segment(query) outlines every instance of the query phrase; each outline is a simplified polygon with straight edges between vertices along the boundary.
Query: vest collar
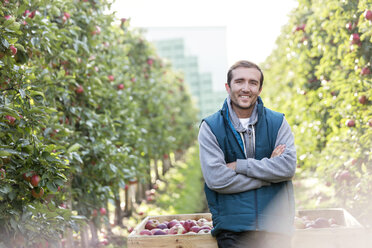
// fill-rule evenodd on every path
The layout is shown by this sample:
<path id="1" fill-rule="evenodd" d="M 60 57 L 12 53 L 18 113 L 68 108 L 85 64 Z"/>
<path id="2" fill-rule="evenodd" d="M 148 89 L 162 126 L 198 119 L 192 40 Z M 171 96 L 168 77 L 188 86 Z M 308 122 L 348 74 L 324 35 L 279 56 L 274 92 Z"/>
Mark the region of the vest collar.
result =
<path id="1" fill-rule="evenodd" d="M 240 133 L 246 131 L 246 128 L 243 127 L 240 122 L 239 119 L 236 114 L 231 105 L 231 100 L 230 96 L 227 96 L 223 105 L 222 110 L 223 116 L 229 121 L 236 131 Z M 263 108 L 263 103 L 261 97 L 259 96 L 257 100 L 253 111 L 251 117 L 249 124 L 250 125 L 255 125 L 260 118 L 262 118 Z"/>

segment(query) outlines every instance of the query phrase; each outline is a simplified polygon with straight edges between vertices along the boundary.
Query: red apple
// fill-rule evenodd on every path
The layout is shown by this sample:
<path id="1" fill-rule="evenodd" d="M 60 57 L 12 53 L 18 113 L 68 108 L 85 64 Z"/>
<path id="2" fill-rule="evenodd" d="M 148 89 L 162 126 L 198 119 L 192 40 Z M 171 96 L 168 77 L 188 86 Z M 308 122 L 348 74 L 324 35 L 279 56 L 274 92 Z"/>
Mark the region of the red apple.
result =
<path id="1" fill-rule="evenodd" d="M 32 17 L 33 19 L 36 13 L 36 10 L 33 11 L 27 16 L 32 19 Z"/>
<path id="2" fill-rule="evenodd" d="M 176 225 L 177 224 L 179 224 L 179 221 L 175 219 L 171 220 L 170 222 L 168 222 L 167 226 L 169 229 Z"/>
<path id="3" fill-rule="evenodd" d="M 69 19 L 71 15 L 67 12 L 65 12 L 64 14 L 64 18 L 65 16 L 68 20 Z"/>
<path id="4" fill-rule="evenodd" d="M 337 224 L 337 222 L 334 218 L 330 218 L 329 217 L 328 222 L 330 225 Z"/>
<path id="5" fill-rule="evenodd" d="M 204 229 L 211 230 L 212 228 L 208 225 L 204 225 L 200 227 L 200 229 Z"/>
<path id="6" fill-rule="evenodd" d="M 305 229 L 305 224 L 303 219 L 296 216 L 295 217 L 294 222 L 295 228 L 300 229 Z"/>
<path id="7" fill-rule="evenodd" d="M 202 226 L 208 221 L 204 218 L 201 218 L 197 220 L 197 224 L 200 226 Z"/>
<path id="8" fill-rule="evenodd" d="M 118 90 L 120 90 L 124 89 L 124 84 L 120 84 L 117 86 Z"/>
<path id="9" fill-rule="evenodd" d="M 24 18 L 25 17 L 31 12 L 29 10 L 25 10 L 23 14 Z"/>
<path id="10" fill-rule="evenodd" d="M 30 181 L 32 186 L 35 187 L 37 187 L 39 183 L 41 178 L 40 177 L 39 175 L 34 175 L 31 177 L 31 181 Z"/>
<path id="11" fill-rule="evenodd" d="M 12 116 L 6 115 L 5 117 L 9 122 L 10 125 L 14 125 L 16 118 Z"/>
<path id="12" fill-rule="evenodd" d="M 92 32 L 92 35 L 100 34 L 101 32 L 101 28 L 99 26 L 95 26 L 95 28 Z"/>
<path id="13" fill-rule="evenodd" d="M 367 75 L 371 74 L 371 72 L 369 68 L 368 67 L 364 67 L 363 69 L 362 67 L 361 74 L 362 75 Z"/>
<path id="14" fill-rule="evenodd" d="M 350 36 L 350 40 L 352 44 L 359 44 L 360 42 L 360 37 L 358 33 L 354 33 Z"/>
<path id="15" fill-rule="evenodd" d="M 15 55 L 17 54 L 17 49 L 14 45 L 10 45 L 9 48 L 14 56 Z"/>
<path id="16" fill-rule="evenodd" d="M 148 230 L 145 229 L 143 230 L 138 234 L 143 235 L 152 235 L 152 232 Z"/>
<path id="17" fill-rule="evenodd" d="M 36 188 L 32 189 L 31 193 L 33 197 L 37 198 L 41 198 L 43 196 L 44 192 L 43 188 L 41 186 L 40 189 L 37 190 Z"/>
<path id="18" fill-rule="evenodd" d="M 344 170 L 336 174 L 336 179 L 339 181 L 347 181 L 351 180 L 351 176 L 349 171 L 348 170 Z"/>
<path id="19" fill-rule="evenodd" d="M 160 230 L 155 231 L 153 234 L 154 235 L 164 235 L 168 234 L 164 231 L 160 229 Z"/>
<path id="20" fill-rule="evenodd" d="M 147 60 L 147 64 L 151 66 L 153 63 L 153 59 L 149 58 Z"/>
<path id="21" fill-rule="evenodd" d="M 167 229 L 168 228 L 166 224 L 165 223 L 161 223 L 157 225 L 156 228 L 161 229 Z"/>
<path id="22" fill-rule="evenodd" d="M 145 225 L 145 229 L 150 230 L 154 229 L 160 224 L 158 220 L 154 220 L 150 219 L 150 221 L 149 219 Z"/>
<path id="23" fill-rule="evenodd" d="M 29 181 L 30 183 L 31 179 L 31 176 L 27 176 L 28 173 L 23 173 L 23 176 L 24 180 Z"/>
<path id="24" fill-rule="evenodd" d="M 114 81 L 114 76 L 112 75 L 108 75 L 108 80 L 110 81 Z"/>
<path id="25" fill-rule="evenodd" d="M 353 28 L 353 24 L 350 22 L 346 24 L 346 27 L 350 32 Z"/>
<path id="26" fill-rule="evenodd" d="M 102 215 L 106 215 L 107 211 L 106 212 L 106 208 L 102 207 L 101 209 L 100 207 L 100 214 Z"/>
<path id="27" fill-rule="evenodd" d="M 154 196 L 150 195 L 146 197 L 146 201 L 149 202 L 151 202 L 155 200 Z"/>
<path id="28" fill-rule="evenodd" d="M 190 229 L 190 232 L 193 232 L 198 233 L 201 229 L 199 226 L 195 225 L 196 226 L 192 226 Z"/>
<path id="29" fill-rule="evenodd" d="M 327 219 L 321 217 L 317 218 L 314 222 L 314 227 L 317 228 L 325 228 L 330 227 L 330 225 Z"/>
<path id="30" fill-rule="evenodd" d="M 169 234 L 182 234 L 186 233 L 186 231 L 182 224 L 177 224 L 175 225 L 171 228 L 169 230 Z"/>
<path id="31" fill-rule="evenodd" d="M 364 15 L 365 19 L 368 20 L 372 20 L 372 11 L 370 10 L 365 10 Z"/>
<path id="32" fill-rule="evenodd" d="M 128 227 L 127 229 L 128 233 L 129 233 L 133 232 L 134 228 L 132 227 Z"/>
<path id="33" fill-rule="evenodd" d="M 365 104 L 369 103 L 368 102 L 368 97 L 367 99 L 366 95 L 363 95 L 359 97 L 359 102 L 364 105 Z"/>
<path id="34" fill-rule="evenodd" d="M 0 171 L 0 178 L 3 178 L 1 179 L 5 178 L 6 174 L 6 172 L 4 168 L 1 168 Z"/>
<path id="35" fill-rule="evenodd" d="M 75 92 L 78 94 L 82 94 L 84 92 L 84 88 L 80 85 L 75 89 Z"/>
<path id="36" fill-rule="evenodd" d="M 212 232 L 208 229 L 202 229 L 197 233 L 200 234 L 206 234 Z"/>
<path id="37" fill-rule="evenodd" d="M 346 125 L 349 127 L 355 127 L 355 121 L 351 119 L 350 119 L 346 121 Z"/>
<path id="38" fill-rule="evenodd" d="M 191 220 L 190 219 L 186 220 L 183 224 L 184 227 L 187 232 L 191 230 L 189 229 L 193 226 L 196 226 L 197 225 L 195 220 Z"/>

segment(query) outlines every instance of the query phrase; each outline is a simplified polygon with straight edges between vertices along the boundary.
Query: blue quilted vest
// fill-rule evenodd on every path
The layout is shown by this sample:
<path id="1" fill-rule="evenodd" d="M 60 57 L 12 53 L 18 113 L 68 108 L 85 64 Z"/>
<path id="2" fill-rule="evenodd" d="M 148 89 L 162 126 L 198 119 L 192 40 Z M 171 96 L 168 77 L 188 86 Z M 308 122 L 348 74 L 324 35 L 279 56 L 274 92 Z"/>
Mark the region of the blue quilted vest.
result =
<path id="1" fill-rule="evenodd" d="M 215 236 L 222 230 L 227 230 L 237 232 L 253 230 L 273 232 L 291 235 L 293 231 L 294 203 L 293 187 L 291 181 L 276 183 L 256 189 L 244 192 L 232 194 L 221 194 L 211 190 L 205 183 L 205 192 L 209 208 L 212 215 L 213 223 L 214 227 L 211 234 Z M 225 102 L 221 110 L 203 120 L 207 123 L 216 137 L 220 147 L 224 153 L 226 163 L 234 162 L 238 159 L 245 159 L 243 144 L 240 136 L 233 126 L 229 119 L 227 102 Z M 258 113 L 258 120 L 255 127 L 255 159 L 259 160 L 266 157 L 270 157 L 274 148 L 277 134 L 283 120 L 283 114 L 268 109 L 264 107 L 261 99 L 259 96 L 257 109 Z"/>

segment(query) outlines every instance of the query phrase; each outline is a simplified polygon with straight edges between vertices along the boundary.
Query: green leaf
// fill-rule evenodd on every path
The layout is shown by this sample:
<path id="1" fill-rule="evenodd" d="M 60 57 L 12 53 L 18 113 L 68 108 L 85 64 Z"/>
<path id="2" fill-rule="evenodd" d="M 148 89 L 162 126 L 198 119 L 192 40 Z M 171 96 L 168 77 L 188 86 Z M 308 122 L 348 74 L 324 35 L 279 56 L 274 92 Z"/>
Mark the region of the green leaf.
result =
<path id="1" fill-rule="evenodd" d="M 12 191 L 12 187 L 9 185 L 5 185 L 1 187 L 0 188 L 0 192 L 5 193 L 3 194 L 7 194 Z"/>
<path id="2" fill-rule="evenodd" d="M 2 38 L 1 41 L 4 47 L 8 49 L 10 45 L 8 41 L 4 38 Z"/>
<path id="3" fill-rule="evenodd" d="M 81 146 L 79 143 L 76 143 L 74 144 L 68 148 L 67 153 L 70 153 L 75 152 L 79 150 Z"/>
<path id="4" fill-rule="evenodd" d="M 48 181 L 47 184 L 47 188 L 52 191 L 55 192 L 59 191 L 58 190 L 58 187 L 53 183 L 55 182 Z"/>
<path id="5" fill-rule="evenodd" d="M 10 149 L 0 148 L 0 156 L 4 156 L 4 157 L 12 155 L 28 156 L 29 156 L 29 154 L 21 152 L 15 151 L 17 150 Z"/>

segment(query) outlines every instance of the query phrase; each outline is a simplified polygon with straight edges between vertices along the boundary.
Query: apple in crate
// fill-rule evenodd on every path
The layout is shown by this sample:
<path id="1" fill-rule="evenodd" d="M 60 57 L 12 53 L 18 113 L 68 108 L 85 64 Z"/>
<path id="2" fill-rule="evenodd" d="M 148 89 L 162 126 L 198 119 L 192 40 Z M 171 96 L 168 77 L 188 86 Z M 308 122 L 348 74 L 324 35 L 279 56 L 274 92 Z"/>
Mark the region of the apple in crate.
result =
<path id="1" fill-rule="evenodd" d="M 190 232 L 198 233 L 201 229 L 198 225 L 194 225 L 196 226 L 192 226 L 190 229 Z"/>
<path id="2" fill-rule="evenodd" d="M 197 233 L 200 234 L 204 234 L 209 233 L 212 231 L 209 229 L 202 229 Z"/>
<path id="3" fill-rule="evenodd" d="M 166 235 L 167 234 L 164 230 L 160 229 L 159 229 L 152 234 L 154 235 Z M 153 230 L 155 230 L 154 228 Z"/>
<path id="4" fill-rule="evenodd" d="M 186 220 L 183 224 L 183 226 L 187 232 L 189 232 L 191 227 L 195 226 L 197 225 L 195 220 L 191 220 L 190 219 Z"/>
<path id="5" fill-rule="evenodd" d="M 174 225 L 179 224 L 181 223 L 177 220 L 175 219 L 174 219 L 170 221 L 169 221 L 167 225 L 167 226 L 169 229 L 173 227 Z"/>
<path id="6" fill-rule="evenodd" d="M 197 220 L 197 224 L 200 226 L 206 225 L 204 224 L 207 222 L 208 222 L 205 218 L 201 218 Z"/>
<path id="7" fill-rule="evenodd" d="M 145 229 L 141 231 L 140 234 L 141 235 L 152 235 L 151 231 L 146 229 Z"/>
<path id="8" fill-rule="evenodd" d="M 178 224 L 175 225 L 171 228 L 170 228 L 168 233 L 171 234 L 183 234 L 187 232 L 183 226 L 184 225 Z"/>
<path id="9" fill-rule="evenodd" d="M 156 228 L 161 229 L 168 229 L 168 227 L 165 223 L 161 223 L 157 225 Z"/>
<path id="10" fill-rule="evenodd" d="M 145 225 L 145 229 L 151 230 L 155 228 L 160 224 L 158 220 L 150 220 L 152 219 L 148 220 L 146 224 Z"/>

